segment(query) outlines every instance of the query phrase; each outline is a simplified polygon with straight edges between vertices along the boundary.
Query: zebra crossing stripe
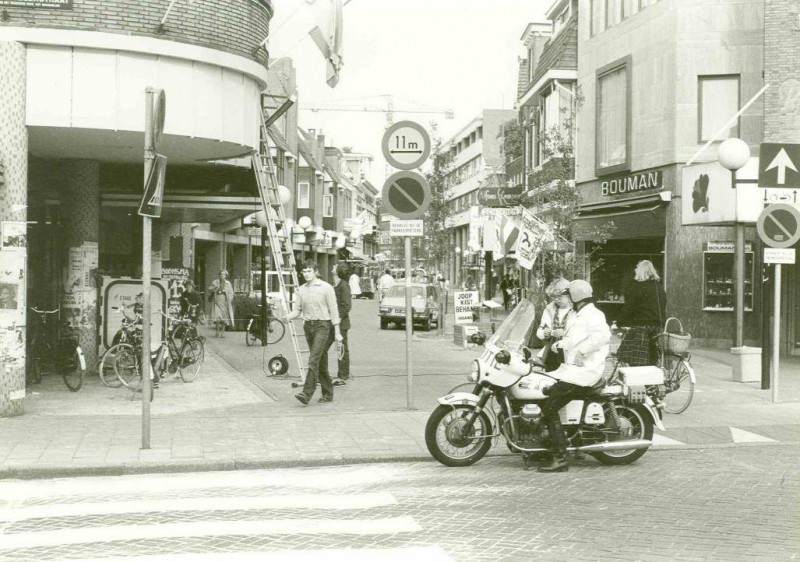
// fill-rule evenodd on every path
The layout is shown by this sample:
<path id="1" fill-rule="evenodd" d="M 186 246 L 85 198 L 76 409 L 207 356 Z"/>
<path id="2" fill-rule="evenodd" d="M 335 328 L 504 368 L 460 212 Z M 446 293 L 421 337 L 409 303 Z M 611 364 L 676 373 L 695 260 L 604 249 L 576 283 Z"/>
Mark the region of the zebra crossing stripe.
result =
<path id="1" fill-rule="evenodd" d="M 103 542 L 151 539 L 201 537 L 210 536 L 243 535 L 257 536 L 302 534 L 309 535 L 369 535 L 419 532 L 423 529 L 408 515 L 394 518 L 345 520 L 319 519 L 267 519 L 247 521 L 216 521 L 165 523 L 154 525 L 126 525 L 103 527 L 90 527 L 38 532 L 4 534 L 1 549 L 8 550 L 63 545 L 73 545 Z"/>
<path id="2" fill-rule="evenodd" d="M 663 435 L 658 433 L 654 433 L 652 440 L 653 446 L 681 446 L 685 445 L 685 443 L 669 438 Z"/>
<path id="3" fill-rule="evenodd" d="M 743 430 L 731 426 L 729 429 L 734 443 L 742 443 L 765 442 L 775 442 L 775 440 L 764 436 Z"/>
<path id="4" fill-rule="evenodd" d="M 121 501 L 97 503 L 80 503 L 37 505 L 6 509 L 0 509 L 0 521 L 18 521 L 28 519 L 51 517 L 66 517 L 90 515 L 105 515 L 131 513 L 211 511 L 273 509 L 313 509 L 336 510 L 366 509 L 394 505 L 398 504 L 396 500 L 389 492 L 341 495 L 289 495 L 246 497 L 219 497 L 153 500 Z"/>
<path id="5" fill-rule="evenodd" d="M 385 549 L 329 549 L 290 551 L 190 554 L 169 555 L 170 562 L 318 562 L 322 560 L 326 562 L 373 562 L 377 560 L 384 562 L 406 562 L 410 560 L 416 560 L 428 562 L 451 562 L 455 560 L 438 546 L 416 547 Z M 80 559 L 68 559 L 68 562 L 160 562 L 166 559 L 161 555 L 151 555 L 153 556 Z"/>

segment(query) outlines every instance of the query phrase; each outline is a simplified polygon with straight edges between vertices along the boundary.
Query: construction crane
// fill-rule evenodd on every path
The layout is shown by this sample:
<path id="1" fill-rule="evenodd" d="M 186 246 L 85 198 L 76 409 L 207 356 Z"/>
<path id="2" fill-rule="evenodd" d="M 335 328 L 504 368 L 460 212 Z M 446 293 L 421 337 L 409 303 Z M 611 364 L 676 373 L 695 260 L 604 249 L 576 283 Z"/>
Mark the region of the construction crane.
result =
<path id="1" fill-rule="evenodd" d="M 446 119 L 454 119 L 454 110 L 447 108 L 438 108 L 427 106 L 423 106 L 418 108 L 404 107 L 398 108 L 395 104 L 395 97 L 387 94 L 364 98 L 357 98 L 346 100 L 337 100 L 346 102 L 351 101 L 354 105 L 342 105 L 325 102 L 301 104 L 298 109 L 315 112 L 326 111 L 361 112 L 377 112 L 386 114 L 386 126 L 387 128 L 394 123 L 394 113 L 435 114 L 443 114 Z M 360 100 L 367 100 L 375 98 L 384 98 L 386 105 L 384 106 L 373 105 L 358 103 Z M 424 105 L 412 100 L 402 100 L 413 104 Z"/>

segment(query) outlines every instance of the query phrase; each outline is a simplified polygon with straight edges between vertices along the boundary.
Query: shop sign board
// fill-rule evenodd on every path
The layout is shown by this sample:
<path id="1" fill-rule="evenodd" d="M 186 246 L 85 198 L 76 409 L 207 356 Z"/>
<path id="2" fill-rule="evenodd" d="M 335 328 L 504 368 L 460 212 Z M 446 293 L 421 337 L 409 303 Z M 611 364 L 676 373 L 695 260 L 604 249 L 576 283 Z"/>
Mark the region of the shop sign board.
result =
<path id="1" fill-rule="evenodd" d="M 795 206 L 787 204 L 776 204 L 766 207 L 760 214 L 756 225 L 759 236 L 764 243 L 773 248 L 789 248 L 800 240 L 800 211 Z"/>
<path id="2" fill-rule="evenodd" d="M 479 293 L 476 291 L 458 291 L 454 293 L 454 303 L 455 325 L 470 324 L 473 322 L 473 310 L 479 306 Z"/>
<path id="3" fill-rule="evenodd" d="M 753 223 L 757 221 L 759 211 L 763 208 L 763 195 L 756 182 L 758 175 L 758 158 L 753 158 L 735 174 L 737 182 L 734 189 L 732 172 L 721 165 L 717 160 L 684 167 L 681 172 L 681 212 L 683 225 L 712 226 L 728 226 L 736 222 Z"/>
<path id="4" fill-rule="evenodd" d="M 610 196 L 628 194 L 635 192 L 646 190 L 658 190 L 662 189 L 664 185 L 663 178 L 663 171 L 659 170 L 651 170 L 649 171 L 637 172 L 609 178 L 601 181 L 600 186 L 601 195 L 605 197 Z"/>
<path id="5" fill-rule="evenodd" d="M 478 190 L 478 202 L 485 207 L 509 207 L 519 205 L 523 196 L 524 189 L 521 185 L 516 187 L 482 188 Z"/>
<path id="6" fill-rule="evenodd" d="M 73 7 L 73 0 L 0 0 L 0 6 L 31 8 L 48 9 L 67 9 L 71 10 Z"/>
<path id="7" fill-rule="evenodd" d="M 800 187 L 800 144 L 780 143 L 761 143 L 759 153 L 759 167 L 758 182 L 761 187 Z"/>

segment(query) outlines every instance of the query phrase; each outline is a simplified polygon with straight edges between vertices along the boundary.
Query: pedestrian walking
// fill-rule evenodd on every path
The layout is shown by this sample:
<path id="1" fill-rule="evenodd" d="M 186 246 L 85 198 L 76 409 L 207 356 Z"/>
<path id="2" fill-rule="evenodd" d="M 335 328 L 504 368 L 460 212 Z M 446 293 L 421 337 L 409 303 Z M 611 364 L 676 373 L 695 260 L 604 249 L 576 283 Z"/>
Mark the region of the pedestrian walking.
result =
<path id="1" fill-rule="evenodd" d="M 333 386 L 344 386 L 350 378 L 350 359 L 348 335 L 350 325 L 349 313 L 352 307 L 352 302 L 348 278 L 349 268 L 343 264 L 339 264 L 332 267 L 332 277 L 334 290 L 336 297 L 337 307 L 340 319 L 340 332 L 342 336 L 341 347 L 341 352 L 337 349 L 338 368 L 337 373 L 337 378 L 333 380 Z M 328 372 L 328 353 L 321 358 L 320 371 Z M 334 334 L 330 333 L 328 347 L 334 343 Z"/>
<path id="2" fill-rule="evenodd" d="M 624 303 L 620 315 L 619 324 L 631 328 L 622 341 L 617 352 L 618 360 L 633 366 L 654 365 L 658 360 L 658 350 L 654 338 L 660 332 L 664 324 L 666 299 L 666 294 L 661 284 L 661 280 L 652 262 L 648 260 L 641 260 L 635 267 L 634 278 L 624 290 Z"/>
<path id="3" fill-rule="evenodd" d="M 211 318 L 215 328 L 215 337 L 223 338 L 226 327 L 232 325 L 233 321 L 233 304 L 234 293 L 232 285 L 228 280 L 228 274 L 226 270 L 220 270 L 218 278 L 214 280 L 209 288 L 209 299 L 212 303 L 212 314 Z"/>
<path id="4" fill-rule="evenodd" d="M 306 282 L 298 288 L 295 306 L 287 316 L 289 322 L 301 316 L 304 322 L 303 330 L 310 351 L 306 377 L 302 392 L 295 395 L 296 399 L 306 406 L 316 390 L 318 380 L 321 385 L 322 396 L 318 401 L 324 403 L 333 402 L 333 387 L 327 368 L 323 371 L 320 367 L 321 359 L 328 351 L 332 341 L 341 342 L 340 321 L 335 292 L 332 286 L 318 277 L 318 268 L 315 262 L 305 262 L 301 271 Z M 333 340 L 328 339 L 332 330 L 334 334 Z"/>
<path id="5" fill-rule="evenodd" d="M 394 286 L 395 282 L 394 278 L 391 274 L 390 269 L 386 268 L 383 275 L 380 278 L 378 282 L 379 300 L 382 301 L 384 297 L 388 294 L 389 290 Z"/>
<path id="6" fill-rule="evenodd" d="M 349 282 L 351 293 L 352 298 L 360 298 L 362 293 L 360 283 L 360 277 L 354 270 L 349 278 Z"/>
<path id="7" fill-rule="evenodd" d="M 503 301 L 504 309 L 508 311 L 509 305 L 510 294 L 509 289 L 510 275 L 504 275 L 499 285 Z"/>

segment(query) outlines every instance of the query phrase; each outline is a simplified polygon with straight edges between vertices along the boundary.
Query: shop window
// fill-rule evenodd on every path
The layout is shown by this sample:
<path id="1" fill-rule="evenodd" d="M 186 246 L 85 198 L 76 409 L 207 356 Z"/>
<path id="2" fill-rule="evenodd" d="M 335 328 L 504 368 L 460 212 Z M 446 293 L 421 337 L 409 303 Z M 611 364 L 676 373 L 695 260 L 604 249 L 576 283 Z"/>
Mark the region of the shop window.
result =
<path id="1" fill-rule="evenodd" d="M 597 99 L 596 166 L 597 176 L 623 171 L 629 169 L 629 152 L 630 110 L 629 103 L 630 81 L 629 65 L 630 57 L 626 58 L 598 70 L 597 77 Z"/>
<path id="2" fill-rule="evenodd" d="M 698 76 L 698 120 L 699 142 L 705 142 L 712 139 L 717 133 L 730 119 L 738 111 L 740 102 L 740 77 L 736 75 L 728 75 L 724 76 Z M 728 138 L 739 136 L 739 120 L 737 119 L 728 129 L 715 139 L 721 141 Z"/>
<path id="3" fill-rule="evenodd" d="M 310 182 L 298 182 L 298 189 L 297 208 L 302 209 L 306 209 L 310 208 Z"/>
<path id="4" fill-rule="evenodd" d="M 706 246 L 703 259 L 703 311 L 733 311 L 735 298 L 733 277 L 734 255 L 734 244 L 730 242 L 709 242 Z M 753 311 L 753 256 L 751 245 L 747 242 L 745 250 L 745 294 L 744 299 L 745 311 Z"/>

